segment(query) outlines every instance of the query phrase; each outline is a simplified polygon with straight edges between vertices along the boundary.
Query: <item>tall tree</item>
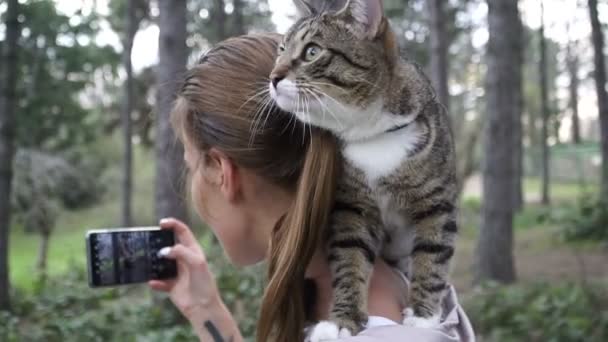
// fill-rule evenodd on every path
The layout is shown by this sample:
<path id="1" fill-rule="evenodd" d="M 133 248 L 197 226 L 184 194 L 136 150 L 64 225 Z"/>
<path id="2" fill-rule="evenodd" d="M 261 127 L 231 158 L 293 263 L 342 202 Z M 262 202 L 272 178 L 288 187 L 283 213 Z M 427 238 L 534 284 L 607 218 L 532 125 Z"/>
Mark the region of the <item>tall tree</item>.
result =
<path id="1" fill-rule="evenodd" d="M 246 30 L 244 20 L 244 5 L 243 0 L 233 0 L 233 7 L 234 5 L 233 13 L 234 19 L 233 30 L 232 34 L 235 36 L 246 34 Z"/>
<path id="2" fill-rule="evenodd" d="M 21 30 L 19 21 L 20 5 L 18 0 L 8 0 L 6 14 L 6 33 L 3 49 L 2 59 L 0 64 L 3 68 L 0 80 L 0 179 L 0 310 L 10 308 L 10 288 L 8 255 L 10 224 L 11 195 L 12 167 L 14 155 L 14 144 L 15 130 L 14 126 L 17 102 L 16 93 L 18 66 L 18 40 Z"/>
<path id="3" fill-rule="evenodd" d="M 446 27 L 446 23 L 447 19 L 445 11 L 445 6 L 447 2 L 443 0 L 426 0 L 430 26 L 429 44 L 430 52 L 430 76 L 432 83 L 438 94 L 439 101 L 449 110 L 449 104 L 450 98 L 448 84 L 448 72 L 449 68 L 448 61 L 448 35 Z"/>
<path id="4" fill-rule="evenodd" d="M 597 0 L 589 0 L 588 3 L 592 29 L 592 41 L 595 53 L 594 56 L 594 62 L 595 68 L 594 75 L 596 87 L 599 113 L 602 160 L 601 185 L 601 199 L 608 204 L 608 94 L 606 90 L 606 71 L 604 55 L 604 37 L 601 24 L 599 20 L 597 4 Z"/>
<path id="5" fill-rule="evenodd" d="M 215 33 L 216 31 L 218 41 L 224 40 L 228 37 L 226 27 L 226 21 L 225 4 L 224 0 L 213 0 L 213 6 L 211 14 L 211 19 L 215 28 Z"/>
<path id="6" fill-rule="evenodd" d="M 579 85 L 580 81 L 578 76 L 579 68 L 579 59 L 576 53 L 576 42 L 570 42 L 567 46 L 567 67 L 570 80 L 569 85 L 569 106 L 571 111 L 572 129 L 572 142 L 575 144 L 581 144 L 580 121 L 578 107 Z"/>
<path id="7" fill-rule="evenodd" d="M 483 182 L 483 203 L 481 215 L 481 229 L 476 252 L 476 266 L 475 283 L 491 280 L 503 282 L 511 282 L 515 280 L 515 268 L 513 254 L 513 218 L 514 214 L 513 201 L 504 201 L 513 198 L 513 190 L 517 173 L 513 162 L 516 151 L 512 138 L 512 132 L 520 113 L 521 108 L 520 104 L 522 69 L 520 54 L 523 43 L 522 38 L 523 30 L 517 1 L 509 0 L 488 0 L 488 14 L 489 38 L 487 52 L 486 101 L 487 105 L 487 117 L 485 129 L 484 157 L 482 162 Z"/>
<path id="8" fill-rule="evenodd" d="M 193 21 L 187 26 L 192 38 L 201 40 L 204 44 L 209 43 L 214 44 L 229 37 L 245 34 L 250 27 L 254 27 L 258 30 L 270 31 L 274 31 L 275 29 L 271 19 L 272 14 L 269 9 L 268 0 L 258 0 L 254 1 L 238 0 L 188 0 L 189 13 L 205 13 L 201 15 L 193 15 Z"/>
<path id="9" fill-rule="evenodd" d="M 525 63 L 525 57 L 524 50 L 526 46 L 526 41 L 524 37 L 523 23 L 520 27 L 520 39 L 519 37 L 520 46 L 519 50 L 513 51 L 513 57 L 517 58 L 514 62 L 518 67 L 519 74 L 517 80 L 518 84 L 516 87 L 520 90 L 512 95 L 515 97 L 515 105 L 518 108 L 514 109 L 515 113 L 512 136 L 512 142 L 514 146 L 513 160 L 515 172 L 513 191 L 513 208 L 515 212 L 519 211 L 523 208 L 524 202 L 523 180 L 524 174 L 523 160 L 524 156 L 523 135 L 524 137 L 523 120 L 523 114 L 525 102 L 523 92 L 523 76 L 522 74 Z"/>
<path id="10" fill-rule="evenodd" d="M 19 113 L 16 117 L 16 143 L 18 147 L 42 149 L 46 151 L 59 151 L 78 146 L 85 146 L 102 133 L 101 124 L 107 116 L 107 93 L 100 94 L 99 87 L 105 87 L 114 82 L 120 57 L 113 48 L 107 45 L 98 45 L 94 38 L 101 30 L 99 16 L 96 12 L 77 11 L 69 16 L 58 11 L 55 0 L 20 1 L 20 21 L 23 33 L 20 37 L 18 67 L 20 76 L 17 83 L 18 109 Z"/>
<path id="11" fill-rule="evenodd" d="M 542 158 L 541 193 L 541 200 L 542 204 L 547 205 L 550 203 L 549 193 L 550 173 L 550 161 L 548 141 L 549 129 L 549 117 L 550 115 L 548 93 L 547 68 L 547 53 L 545 35 L 544 6 L 544 1 L 541 0 L 540 4 L 541 10 L 541 25 L 539 31 L 539 44 L 540 58 L 539 63 L 540 77 L 539 77 L 541 93 L 541 105 L 542 117 L 541 136 Z"/>
<path id="12" fill-rule="evenodd" d="M 126 73 L 125 89 L 124 93 L 122 113 L 121 115 L 124 141 L 122 199 L 122 224 L 125 226 L 131 226 L 131 210 L 132 178 L 132 120 L 131 116 L 133 109 L 134 84 L 132 60 L 131 57 L 134 39 L 137 31 L 137 20 L 135 0 L 127 0 L 127 4 L 125 14 L 125 25 L 126 29 L 123 41 L 123 63 Z"/>
<path id="13" fill-rule="evenodd" d="M 183 157 L 183 149 L 180 145 L 175 143 L 175 135 L 170 124 L 170 113 L 175 96 L 178 91 L 179 81 L 185 72 L 189 52 L 186 43 L 186 0 L 160 0 L 159 5 L 159 27 L 160 31 L 159 42 L 158 89 L 158 110 L 156 122 L 157 126 L 156 135 L 156 190 L 155 195 L 156 213 L 159 218 L 172 216 L 184 220 L 188 217 L 184 199 L 184 187 L 182 173 L 184 164 Z"/>

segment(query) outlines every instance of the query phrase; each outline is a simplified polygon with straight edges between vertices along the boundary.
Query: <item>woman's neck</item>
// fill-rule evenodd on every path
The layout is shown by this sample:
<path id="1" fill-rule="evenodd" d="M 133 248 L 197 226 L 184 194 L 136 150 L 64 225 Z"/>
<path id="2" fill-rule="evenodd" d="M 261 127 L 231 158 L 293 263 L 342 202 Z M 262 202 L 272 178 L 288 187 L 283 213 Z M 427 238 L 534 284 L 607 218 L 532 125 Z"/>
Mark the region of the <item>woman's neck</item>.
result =
<path id="1" fill-rule="evenodd" d="M 331 304 L 333 291 L 331 285 L 331 272 L 328 264 L 326 260 L 325 253 L 319 248 L 314 253 L 306 270 L 305 277 L 311 280 L 315 283 L 316 290 L 315 293 L 316 295 L 313 316 L 314 317 L 320 320 L 327 319 Z"/>
<path id="2" fill-rule="evenodd" d="M 398 273 L 381 260 L 374 265 L 374 270 L 370 283 L 368 297 L 368 311 L 370 316 L 379 316 L 387 318 L 399 323 L 402 321 L 402 310 L 405 308 L 407 295 L 407 286 L 402 278 Z M 316 289 L 315 307 L 312 313 L 315 319 L 323 320 L 328 318 L 333 295 L 331 273 L 330 269 L 323 251 L 319 248 L 314 254 L 307 268 L 305 276 L 315 283 Z"/>

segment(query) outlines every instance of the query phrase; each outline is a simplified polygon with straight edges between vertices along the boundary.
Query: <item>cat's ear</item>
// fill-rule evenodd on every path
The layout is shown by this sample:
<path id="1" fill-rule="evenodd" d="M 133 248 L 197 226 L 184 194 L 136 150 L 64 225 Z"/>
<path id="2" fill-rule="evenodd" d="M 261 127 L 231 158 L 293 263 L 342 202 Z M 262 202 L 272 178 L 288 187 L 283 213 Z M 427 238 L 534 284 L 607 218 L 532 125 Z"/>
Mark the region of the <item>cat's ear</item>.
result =
<path id="1" fill-rule="evenodd" d="M 321 0 L 293 0 L 300 17 L 306 17 L 318 15 L 320 12 L 321 14 L 322 7 L 325 1 Z"/>
<path id="2" fill-rule="evenodd" d="M 323 13 L 330 12 L 336 12 L 344 7 L 347 0 L 293 0 L 294 3 L 298 11 L 299 17 L 306 17 L 319 15 Z"/>
<path id="3" fill-rule="evenodd" d="M 380 33 L 383 23 L 384 13 L 382 0 L 348 0 L 342 9 L 336 14 L 341 15 L 345 15 L 353 19 L 360 25 L 362 25 L 366 38 L 374 38 Z"/>

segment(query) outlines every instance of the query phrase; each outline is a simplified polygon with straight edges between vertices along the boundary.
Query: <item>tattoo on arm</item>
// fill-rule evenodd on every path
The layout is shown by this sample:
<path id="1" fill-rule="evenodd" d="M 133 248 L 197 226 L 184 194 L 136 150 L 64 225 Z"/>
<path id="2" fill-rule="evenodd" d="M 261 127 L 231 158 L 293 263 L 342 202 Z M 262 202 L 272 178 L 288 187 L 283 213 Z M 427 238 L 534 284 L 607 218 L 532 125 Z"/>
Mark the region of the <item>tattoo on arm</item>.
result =
<path id="1" fill-rule="evenodd" d="M 205 327 L 213 339 L 213 342 L 232 342 L 233 338 L 231 337 L 226 341 L 221 335 L 219 331 L 215 325 L 210 321 L 209 320 L 204 323 Z"/>

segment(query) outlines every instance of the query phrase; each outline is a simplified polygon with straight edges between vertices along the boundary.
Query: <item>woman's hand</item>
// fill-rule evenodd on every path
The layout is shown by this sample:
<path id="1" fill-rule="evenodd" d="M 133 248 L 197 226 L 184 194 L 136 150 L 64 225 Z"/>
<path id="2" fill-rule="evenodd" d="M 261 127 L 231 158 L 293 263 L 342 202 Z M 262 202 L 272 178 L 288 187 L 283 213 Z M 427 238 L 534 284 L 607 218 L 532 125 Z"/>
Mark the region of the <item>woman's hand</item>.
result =
<path id="1" fill-rule="evenodd" d="M 210 271 L 203 250 L 187 225 L 177 219 L 167 218 L 160 221 L 161 229 L 173 229 L 178 243 L 172 247 L 161 249 L 160 255 L 168 258 L 175 259 L 177 263 L 177 278 L 168 280 L 149 280 L 149 285 L 152 289 L 169 293 L 170 298 L 179 311 L 190 321 L 201 340 L 210 341 L 241 340 L 240 334 L 233 319 L 221 299 L 214 277 Z M 218 335 L 224 336 L 218 340 Z"/>

